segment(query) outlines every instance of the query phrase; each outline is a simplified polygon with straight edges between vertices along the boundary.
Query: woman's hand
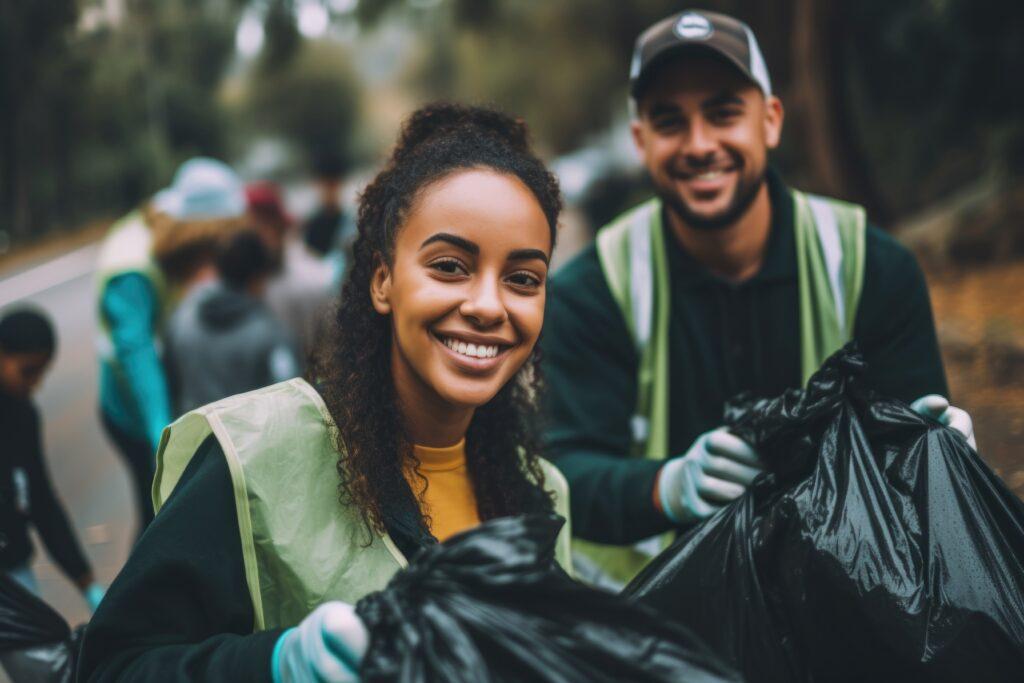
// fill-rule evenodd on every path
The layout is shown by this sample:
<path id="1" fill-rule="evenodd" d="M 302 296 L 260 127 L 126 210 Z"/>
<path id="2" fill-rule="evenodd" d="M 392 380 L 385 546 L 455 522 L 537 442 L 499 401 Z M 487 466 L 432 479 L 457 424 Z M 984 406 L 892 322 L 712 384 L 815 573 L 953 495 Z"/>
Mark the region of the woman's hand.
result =
<path id="1" fill-rule="evenodd" d="M 274 683 L 355 683 L 359 681 L 358 669 L 369 642 L 369 634 L 351 605 L 337 600 L 320 606 L 306 617 L 297 627 L 290 629 L 283 634 L 275 647 L 271 664 Z"/>

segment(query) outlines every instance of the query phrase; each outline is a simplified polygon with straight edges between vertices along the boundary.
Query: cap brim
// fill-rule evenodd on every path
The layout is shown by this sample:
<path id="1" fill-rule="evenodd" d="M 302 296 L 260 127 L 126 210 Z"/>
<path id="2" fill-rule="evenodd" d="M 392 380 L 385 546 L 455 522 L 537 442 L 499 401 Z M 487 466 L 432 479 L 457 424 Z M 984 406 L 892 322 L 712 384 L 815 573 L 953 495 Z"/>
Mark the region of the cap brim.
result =
<path id="1" fill-rule="evenodd" d="M 708 43 L 689 42 L 668 46 L 648 59 L 640 73 L 630 84 L 630 95 L 634 100 L 638 99 L 644 87 L 649 84 L 657 70 L 672 58 L 689 52 L 696 53 L 702 53 L 716 57 L 735 68 L 749 81 L 759 89 L 763 89 L 746 66 L 737 58 L 728 52 Z"/>

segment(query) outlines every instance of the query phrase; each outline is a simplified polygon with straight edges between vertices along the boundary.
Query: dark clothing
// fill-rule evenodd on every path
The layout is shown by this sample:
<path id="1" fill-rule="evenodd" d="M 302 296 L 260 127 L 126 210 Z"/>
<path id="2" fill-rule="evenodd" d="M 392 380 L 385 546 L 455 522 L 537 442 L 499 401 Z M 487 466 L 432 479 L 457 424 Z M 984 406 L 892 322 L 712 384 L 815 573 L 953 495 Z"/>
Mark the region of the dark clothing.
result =
<path id="1" fill-rule="evenodd" d="M 624 319 L 606 284 L 595 246 L 591 245 L 552 278 L 542 343 L 549 396 L 548 454 L 570 482 L 574 534 L 604 543 L 630 543 L 670 529 L 671 523 L 654 506 L 651 493 L 662 462 L 628 457 L 631 444 L 630 420 L 637 398 L 637 355 Z M 686 253 L 665 223 L 671 293 L 671 319 L 669 329 L 669 457 L 683 454 L 699 435 L 722 424 L 724 402 L 742 390 L 769 397 L 802 385 L 799 340 L 798 286 L 792 197 L 776 174 L 768 174 L 772 212 L 771 230 L 761 271 L 738 285 L 717 277 Z M 912 254 L 876 226 L 867 227 L 864 283 L 853 334 L 868 362 L 867 383 L 881 393 L 908 401 L 932 392 L 948 396 L 925 279 Z"/>
<path id="2" fill-rule="evenodd" d="M 203 442 L 158 516 L 143 535 L 87 627 L 79 669 L 79 680 L 133 682 L 271 681 L 270 659 L 282 628 L 253 633 L 255 615 L 247 586 L 230 472 L 219 443 L 211 436 Z M 389 534 L 407 558 L 418 550 L 417 540 L 402 535 L 389 523 Z"/>
<path id="3" fill-rule="evenodd" d="M 281 628 L 253 634 L 254 614 L 244 572 L 240 539 L 229 471 L 216 440 L 211 437 L 200 447 L 162 511 L 138 541 L 128 561 L 111 586 L 87 628 L 79 666 L 79 681 L 171 681 L 190 682 L 213 681 L 271 681 L 270 658 Z"/>
<path id="4" fill-rule="evenodd" d="M 140 518 L 139 525 L 140 536 L 154 517 L 151 491 L 152 481 L 155 473 L 154 456 L 149 443 L 130 434 L 116 424 L 102 409 L 99 415 L 105 432 L 128 467 L 132 488 Z"/>
<path id="5" fill-rule="evenodd" d="M 0 393 L 0 438 L 4 442 L 0 460 L 0 572 L 27 565 L 32 556 L 33 550 L 28 531 L 29 524 L 35 525 L 50 557 L 72 581 L 79 580 L 91 571 L 63 508 L 55 495 L 43 457 L 41 439 L 41 427 L 37 409 L 30 400 Z"/>
<path id="6" fill-rule="evenodd" d="M 339 207 L 322 206 L 315 211 L 306 221 L 303 226 L 303 235 L 306 245 L 313 251 L 321 256 L 325 255 L 336 246 L 339 231 L 342 225 L 343 213 Z"/>
<path id="7" fill-rule="evenodd" d="M 253 296 L 216 282 L 198 287 L 188 294 L 175 311 L 166 328 L 166 360 L 175 399 L 175 408 L 178 415 L 229 396 L 249 391 L 292 378 L 299 374 L 299 366 L 293 343 L 283 325 L 263 302 Z"/>

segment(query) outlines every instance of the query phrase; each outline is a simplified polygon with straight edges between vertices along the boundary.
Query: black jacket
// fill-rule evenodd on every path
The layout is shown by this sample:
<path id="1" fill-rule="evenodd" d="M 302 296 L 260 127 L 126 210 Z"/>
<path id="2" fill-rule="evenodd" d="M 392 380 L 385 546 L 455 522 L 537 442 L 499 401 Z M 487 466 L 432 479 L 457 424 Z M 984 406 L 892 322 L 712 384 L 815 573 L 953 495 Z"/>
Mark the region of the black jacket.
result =
<path id="1" fill-rule="evenodd" d="M 43 458 L 40 433 L 41 427 L 37 410 L 30 400 L 0 393 L 0 462 L 0 570 L 9 570 L 28 563 L 32 556 L 32 545 L 27 531 L 30 524 L 36 528 L 50 556 L 71 580 L 77 580 L 91 571 L 66 515 L 54 492 Z"/>
<path id="2" fill-rule="evenodd" d="M 607 286 L 594 244 L 590 246 L 552 277 L 542 344 L 549 399 L 548 455 L 566 476 L 570 486 L 573 530 L 580 537 L 607 543 L 630 543 L 671 529 L 669 521 L 654 507 L 652 492 L 661 462 L 628 457 L 631 442 L 629 421 L 636 403 L 637 356 L 624 319 Z M 713 275 L 681 247 L 666 224 L 671 294 L 669 342 L 670 402 L 670 457 L 683 454 L 700 434 L 722 424 L 724 401 L 741 391 L 750 391 L 759 396 L 774 396 L 801 384 L 798 291 L 792 198 L 779 177 L 770 171 L 768 180 L 772 211 L 771 231 L 761 271 L 738 286 Z M 853 332 L 869 365 L 867 381 L 881 393 L 909 401 L 928 393 L 948 394 L 924 277 L 911 253 L 875 226 L 867 227 L 864 283 Z"/>
<path id="3" fill-rule="evenodd" d="M 271 682 L 271 657 L 282 627 L 253 633 L 255 615 L 246 583 L 240 536 L 229 470 L 220 444 L 211 436 L 199 447 L 163 508 L 145 531 L 87 627 L 79 662 L 78 679 L 83 682 L 196 683 L 222 681 Z M 388 533 L 406 557 L 412 557 L 422 544 L 433 540 L 402 529 L 406 526 L 387 519 Z"/>

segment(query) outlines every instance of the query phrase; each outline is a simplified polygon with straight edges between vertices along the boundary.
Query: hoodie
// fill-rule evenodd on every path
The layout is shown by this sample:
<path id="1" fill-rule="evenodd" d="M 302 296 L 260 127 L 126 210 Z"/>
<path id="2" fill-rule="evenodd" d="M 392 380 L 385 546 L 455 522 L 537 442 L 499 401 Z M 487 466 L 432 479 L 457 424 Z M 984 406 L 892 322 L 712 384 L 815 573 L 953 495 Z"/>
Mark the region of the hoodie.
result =
<path id="1" fill-rule="evenodd" d="M 297 375 L 299 367 L 290 335 L 262 301 L 244 292 L 232 289 L 216 282 L 199 286 L 186 296 L 170 319 L 166 332 L 168 373 L 170 377 L 178 415 L 219 399 L 289 379 Z"/>

